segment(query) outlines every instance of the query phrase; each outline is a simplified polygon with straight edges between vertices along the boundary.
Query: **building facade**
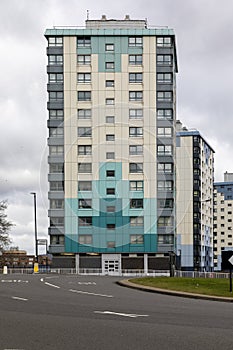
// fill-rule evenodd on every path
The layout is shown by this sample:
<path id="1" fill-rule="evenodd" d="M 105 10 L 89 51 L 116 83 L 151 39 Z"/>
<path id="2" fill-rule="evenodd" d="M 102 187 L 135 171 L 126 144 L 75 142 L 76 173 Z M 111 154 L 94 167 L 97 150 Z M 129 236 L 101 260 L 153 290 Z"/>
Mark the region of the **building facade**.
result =
<path id="1" fill-rule="evenodd" d="M 50 252 L 55 256 L 67 255 L 76 257 L 76 266 L 102 269 L 107 272 L 130 268 L 157 268 L 156 263 L 175 249 L 175 173 L 174 168 L 175 154 L 176 87 L 175 80 L 177 68 L 176 48 L 174 30 L 167 28 L 149 29 L 145 20 L 130 20 L 129 15 L 123 20 L 107 20 L 104 15 L 101 20 L 86 20 L 86 28 L 55 28 L 46 30 L 48 65 L 48 106 L 49 184 Z"/>
<path id="2" fill-rule="evenodd" d="M 177 125 L 177 163 L 176 161 L 177 174 L 177 251 L 181 258 L 181 266 L 183 270 L 213 271 L 213 189 L 214 167 L 214 151 L 198 131 L 190 131 L 182 127 L 182 125 L 178 120 Z"/>
<path id="3" fill-rule="evenodd" d="M 233 250 L 233 174 L 225 172 L 224 175 L 224 181 L 214 183 L 214 268 L 217 272 L 222 270 L 221 264 L 222 262 L 222 251 L 229 250 Z"/>

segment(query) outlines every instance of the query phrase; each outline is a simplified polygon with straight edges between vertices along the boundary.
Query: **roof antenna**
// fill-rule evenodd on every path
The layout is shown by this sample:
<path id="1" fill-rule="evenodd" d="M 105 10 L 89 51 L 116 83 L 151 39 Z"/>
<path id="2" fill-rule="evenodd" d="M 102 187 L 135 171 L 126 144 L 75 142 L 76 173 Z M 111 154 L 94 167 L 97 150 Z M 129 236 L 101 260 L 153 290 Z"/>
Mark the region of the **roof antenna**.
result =
<path id="1" fill-rule="evenodd" d="M 89 20 L 89 10 L 87 10 L 87 20 Z"/>

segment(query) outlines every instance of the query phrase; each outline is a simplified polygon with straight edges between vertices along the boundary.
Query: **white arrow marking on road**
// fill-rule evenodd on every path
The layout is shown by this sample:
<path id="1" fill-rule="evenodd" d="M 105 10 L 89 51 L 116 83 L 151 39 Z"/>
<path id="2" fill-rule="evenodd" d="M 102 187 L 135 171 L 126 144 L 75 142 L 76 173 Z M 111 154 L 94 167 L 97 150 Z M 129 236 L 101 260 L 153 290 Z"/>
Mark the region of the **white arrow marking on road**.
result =
<path id="1" fill-rule="evenodd" d="M 59 288 L 61 287 L 48 283 L 49 282 L 45 282 L 45 284 L 52 287 L 60 289 Z"/>
<path id="2" fill-rule="evenodd" d="M 28 301 L 29 300 L 24 298 L 18 297 L 16 297 L 12 296 L 12 299 L 24 301 Z"/>
<path id="3" fill-rule="evenodd" d="M 110 295 L 101 294 L 93 293 L 89 292 L 81 291 L 71 289 L 68 291 L 75 293 L 84 294 L 98 296 L 111 298 L 114 296 Z"/>
<path id="4" fill-rule="evenodd" d="M 233 266 L 233 254 L 230 259 L 228 260 Z"/>
<path id="5" fill-rule="evenodd" d="M 147 317 L 150 315 L 146 315 L 132 314 L 120 313 L 108 311 L 94 311 L 94 313 L 105 314 L 115 315 L 120 316 L 133 318 L 142 317 Z"/>

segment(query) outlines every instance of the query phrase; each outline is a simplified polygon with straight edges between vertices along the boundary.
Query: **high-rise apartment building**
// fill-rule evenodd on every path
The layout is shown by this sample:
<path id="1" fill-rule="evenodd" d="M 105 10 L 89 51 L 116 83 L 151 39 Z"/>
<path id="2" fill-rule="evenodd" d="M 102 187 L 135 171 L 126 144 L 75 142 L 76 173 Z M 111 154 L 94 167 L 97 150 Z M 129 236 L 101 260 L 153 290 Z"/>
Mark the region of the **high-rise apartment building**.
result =
<path id="1" fill-rule="evenodd" d="M 56 28 L 46 30 L 48 65 L 48 106 L 49 184 L 50 252 L 55 256 L 68 254 L 76 257 L 76 266 L 102 269 L 105 273 L 134 268 L 155 269 L 160 267 L 163 258 L 175 249 L 175 155 L 176 87 L 177 60 L 174 30 L 167 28 L 148 28 L 145 20 L 131 20 L 128 15 L 122 20 L 107 20 L 104 15 L 101 20 L 86 20 L 86 28 Z"/>
<path id="2" fill-rule="evenodd" d="M 224 172 L 224 182 L 218 182 L 214 183 L 214 269 L 218 271 L 222 270 L 222 251 L 229 250 L 233 250 L 233 173 Z"/>
<path id="3" fill-rule="evenodd" d="M 177 120 L 177 148 L 176 153 L 177 187 L 176 185 L 177 195 L 176 199 L 177 207 L 177 251 L 181 258 L 181 266 L 182 270 L 213 271 L 213 190 L 214 168 L 214 152 L 212 148 L 202 136 L 199 131 L 190 130 L 183 128 L 181 122 Z"/>

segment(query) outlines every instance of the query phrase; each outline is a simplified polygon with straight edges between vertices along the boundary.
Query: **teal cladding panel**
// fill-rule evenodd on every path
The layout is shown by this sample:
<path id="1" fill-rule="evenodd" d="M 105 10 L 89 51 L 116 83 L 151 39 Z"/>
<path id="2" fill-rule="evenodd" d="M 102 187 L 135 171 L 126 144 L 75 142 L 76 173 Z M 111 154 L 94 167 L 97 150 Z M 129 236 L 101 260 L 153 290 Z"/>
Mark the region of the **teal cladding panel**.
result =
<path id="1" fill-rule="evenodd" d="M 156 222 L 157 218 L 156 203 L 156 198 L 143 198 L 143 191 L 129 191 L 129 181 L 122 179 L 122 163 L 100 163 L 99 180 L 92 181 L 92 192 L 79 192 L 76 200 L 69 198 L 65 199 L 65 251 L 74 253 L 83 252 L 148 252 L 157 252 L 157 227 Z M 92 199 L 92 209 L 78 209 L 78 198 L 87 198 Z M 78 243 L 78 238 L 79 234 L 86 235 L 84 234 L 92 235 L 93 242 L 91 246 L 82 245 Z M 144 204 L 143 208 L 135 209 L 130 209 L 130 198 L 142 198 Z M 144 216 L 144 226 L 130 226 L 130 216 Z M 143 235 L 145 244 L 130 244 L 130 236 L 137 234 Z M 78 216 L 83 217 L 92 217 L 92 226 L 78 226 Z M 106 195 L 106 188 L 116 188 L 116 195 Z M 106 170 L 115 170 L 115 177 L 106 177 Z M 114 241 L 116 248 L 107 248 L 107 241 Z M 115 212 L 108 212 L 106 208 L 110 206 L 115 207 Z M 115 224 L 114 229 L 107 229 L 107 224 Z"/>

